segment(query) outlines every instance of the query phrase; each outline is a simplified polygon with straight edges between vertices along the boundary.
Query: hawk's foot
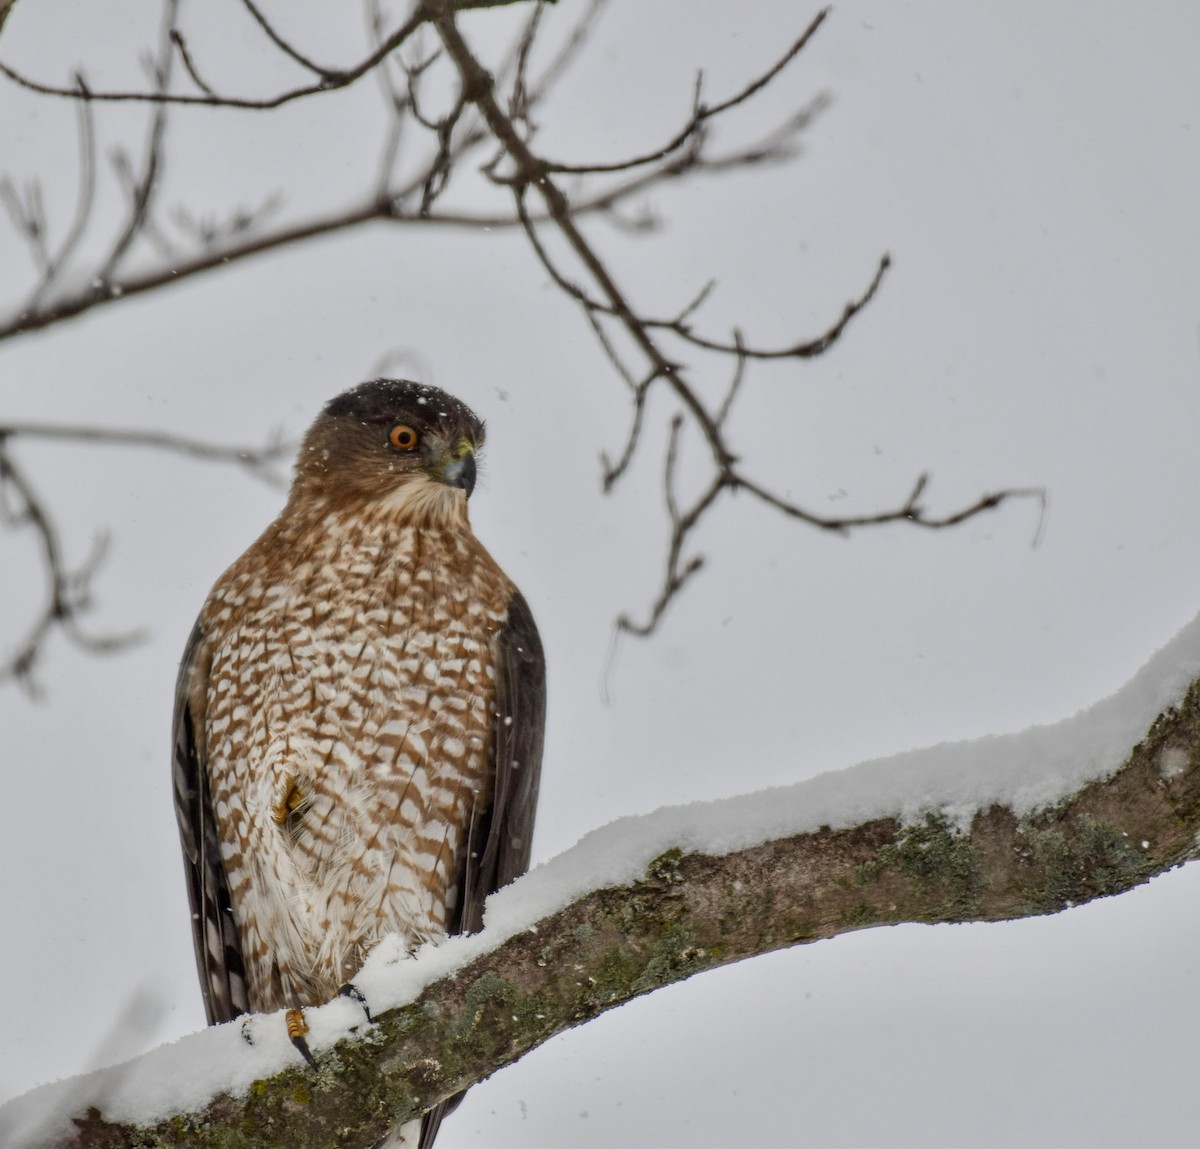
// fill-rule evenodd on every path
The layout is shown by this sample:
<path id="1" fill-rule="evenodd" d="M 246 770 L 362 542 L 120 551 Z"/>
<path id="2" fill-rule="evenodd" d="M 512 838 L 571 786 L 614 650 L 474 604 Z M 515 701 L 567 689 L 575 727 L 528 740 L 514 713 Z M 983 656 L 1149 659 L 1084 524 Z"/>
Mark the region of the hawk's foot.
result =
<path id="1" fill-rule="evenodd" d="M 272 820 L 278 825 L 283 825 L 287 820 L 305 801 L 305 796 L 293 777 L 289 778 L 286 789 L 273 804 L 271 810 Z"/>
<path id="2" fill-rule="evenodd" d="M 310 1030 L 301 1009 L 287 1009 L 285 1016 L 288 1035 L 290 1040 L 314 1071 L 320 1069 L 308 1045 L 305 1036 Z"/>
<path id="3" fill-rule="evenodd" d="M 339 995 L 350 998 L 360 1005 L 368 1022 L 373 1024 L 374 1020 L 371 1015 L 365 996 L 353 983 L 346 983 L 339 988 Z"/>

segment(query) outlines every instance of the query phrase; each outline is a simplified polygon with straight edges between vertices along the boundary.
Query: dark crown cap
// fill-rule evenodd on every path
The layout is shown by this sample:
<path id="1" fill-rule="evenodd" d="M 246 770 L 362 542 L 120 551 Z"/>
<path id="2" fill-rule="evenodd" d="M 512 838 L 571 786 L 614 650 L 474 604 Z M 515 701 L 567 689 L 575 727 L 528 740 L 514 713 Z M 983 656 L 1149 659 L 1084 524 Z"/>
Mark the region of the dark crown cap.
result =
<path id="1" fill-rule="evenodd" d="M 365 422 L 394 420 L 400 413 L 410 413 L 428 424 L 449 423 L 472 425 L 482 429 L 483 423 L 467 405 L 435 386 L 412 381 L 381 378 L 363 383 L 336 396 L 325 405 L 324 414 L 336 418 L 355 418 Z"/>

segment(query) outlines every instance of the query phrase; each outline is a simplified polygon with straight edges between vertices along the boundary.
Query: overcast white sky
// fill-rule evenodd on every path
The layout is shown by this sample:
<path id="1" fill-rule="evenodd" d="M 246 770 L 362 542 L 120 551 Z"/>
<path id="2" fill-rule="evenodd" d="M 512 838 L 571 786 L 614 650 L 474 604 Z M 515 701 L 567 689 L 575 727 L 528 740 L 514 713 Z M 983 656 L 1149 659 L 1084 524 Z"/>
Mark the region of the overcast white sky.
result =
<path id="1" fill-rule="evenodd" d="M 904 4 L 841 3 L 795 66 L 717 138 L 733 147 L 824 90 L 834 97 L 796 164 L 654 193 L 666 230 L 648 239 L 592 228 L 616 275 L 650 311 L 673 312 L 713 274 L 721 283 L 703 314 L 712 329 L 777 344 L 821 331 L 891 250 L 896 263 L 877 300 L 824 360 L 753 368 L 733 422 L 736 445 L 752 470 L 818 510 L 866 510 L 901 500 L 919 471 L 933 472 L 930 506 L 947 510 L 1001 485 L 1045 485 L 1051 504 L 1039 547 L 1036 508 L 1019 504 L 947 534 L 888 528 L 841 541 L 782 521 L 742 499 L 721 509 L 700 536 L 710 564 L 651 642 L 622 641 L 609 665 L 613 617 L 651 602 L 661 570 L 663 521 L 658 486 L 666 402 L 640 462 L 613 498 L 600 497 L 598 452 L 618 449 L 629 417 L 620 383 L 518 237 L 378 228 L 300 248 L 0 346 L 0 418 L 154 427 L 252 444 L 277 426 L 298 435 L 322 403 L 396 349 L 489 420 L 488 468 L 472 502 L 476 531 L 524 589 L 542 628 L 550 664 L 550 725 L 535 857 L 549 858 L 607 819 L 667 803 L 746 792 L 899 750 L 1054 721 L 1110 693 L 1200 608 L 1200 529 L 1191 505 L 1200 480 L 1200 69 L 1200 8 L 1192 4 Z M 1116 900 L 1013 925 L 877 929 L 741 964 L 631 1004 L 554 1041 L 477 1089 L 443 1130 L 438 1145 L 1137 1145 L 1194 1143 L 1198 872 L 1193 866 Z M 203 1025 L 169 790 L 168 732 L 177 657 L 208 586 L 279 508 L 281 495 L 228 469 L 151 455 L 17 443 L 21 458 L 59 508 L 74 558 L 101 524 L 114 534 L 93 627 L 151 627 L 150 640 L 122 657 L 98 662 L 56 643 L 44 668 L 45 701 L 0 692 L 0 973 L 8 987 L 0 1032 L 0 1100 L 39 1082 L 132 1053 Z M 667 139 L 685 116 L 697 67 L 714 99 L 735 90 L 795 37 L 815 8 L 657 2 L 613 5 L 588 53 L 541 120 L 544 149 L 563 158 L 612 159 Z M 272 116 L 178 115 L 165 201 L 214 214 L 282 187 L 297 218 L 363 185 L 378 153 L 377 94 L 369 87 Z M 0 59 L 56 80 L 84 61 L 92 84 L 130 82 L 158 24 L 155 4 L 21 0 L 0 37 Z M 76 174 L 72 109 L 1 87 L 0 155 L 10 176 L 44 180 L 52 224 L 65 228 Z M 216 85 L 266 90 L 292 77 L 259 53 L 256 30 L 232 3 L 192 7 L 190 41 Z M 30 543 L 4 535 L 0 646 L 16 642 L 40 593 Z M 284 24 L 321 59 L 352 60 L 360 32 L 337 5 Z M 25 252 L 0 231 L 0 294 L 15 303 L 27 284 Z M 480 48 L 498 42 L 504 14 L 476 13 L 463 27 Z M 101 120 L 105 148 L 143 114 L 125 110 Z"/>

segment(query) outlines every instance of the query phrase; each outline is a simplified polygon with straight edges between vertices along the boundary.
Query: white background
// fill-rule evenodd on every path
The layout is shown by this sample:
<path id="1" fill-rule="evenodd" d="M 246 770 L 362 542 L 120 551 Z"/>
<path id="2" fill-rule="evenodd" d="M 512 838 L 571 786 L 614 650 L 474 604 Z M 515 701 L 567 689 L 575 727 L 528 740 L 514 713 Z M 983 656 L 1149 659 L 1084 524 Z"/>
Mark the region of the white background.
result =
<path id="1" fill-rule="evenodd" d="M 1039 546 L 1037 507 L 1019 503 L 948 533 L 892 527 L 841 539 L 785 522 L 742 497 L 716 511 L 697 540 L 710 562 L 652 640 L 611 642 L 616 614 L 643 611 L 658 590 L 665 530 L 659 485 L 668 402 L 658 402 L 640 461 L 613 498 L 600 497 L 598 452 L 619 450 L 630 413 L 620 383 L 518 235 L 381 225 L 280 253 L 0 345 L 0 418 L 159 428 L 252 445 L 278 427 L 298 436 L 325 398 L 368 375 L 389 351 L 473 405 L 490 423 L 486 470 L 471 505 L 477 531 L 533 604 L 550 663 L 550 723 L 535 857 L 548 858 L 612 816 L 791 781 L 883 753 L 1054 721 L 1113 691 L 1199 608 L 1200 388 L 1200 7 L 1193 5 L 843 3 L 780 81 L 718 131 L 717 151 L 754 138 L 824 90 L 834 96 L 796 163 L 654 192 L 664 230 L 641 239 L 589 224 L 616 277 L 648 312 L 672 314 L 715 274 L 706 330 L 774 345 L 819 333 L 866 284 L 884 250 L 896 261 L 878 298 L 823 360 L 753 367 L 732 430 L 748 469 L 819 512 L 861 512 L 899 503 L 920 471 L 931 470 L 930 509 L 947 511 L 1001 486 L 1044 485 L 1051 501 Z M 1193 867 L 1114 900 L 1012 925 L 883 928 L 743 963 L 633 1003 L 555 1040 L 474 1090 L 438 1145 L 1137 1145 L 1194 1143 L 1198 871 Z M 41 669 L 45 700 L 0 691 L 0 974 L 7 989 L 0 1032 L 0 1097 L 143 1049 L 203 1025 L 170 797 L 168 740 L 176 659 L 209 585 L 280 507 L 282 495 L 230 469 L 150 453 L 17 442 L 14 449 L 58 510 L 73 560 L 101 525 L 115 536 L 90 624 L 98 632 L 150 626 L 146 643 L 103 662 L 54 642 Z M 734 92 L 798 35 L 815 10 L 792 4 L 689 3 L 617 4 L 541 121 L 540 147 L 564 160 L 616 159 L 665 141 L 686 116 L 696 68 L 712 101 Z M 302 218 L 368 184 L 382 134 L 372 83 L 266 114 L 176 113 L 164 199 L 212 215 L 285 188 L 288 216 Z M 154 4 L 21 0 L 0 37 L 0 59 L 58 82 L 82 61 L 94 87 L 138 82 L 137 55 L 157 34 Z M 17 182 L 39 176 L 58 235 L 68 226 L 76 177 L 73 108 L 0 86 L 0 158 Z M 234 3 L 193 7 L 186 29 L 209 83 L 263 94 L 298 80 L 267 52 L 247 15 Z M 0 648 L 18 642 L 42 593 L 31 539 L 3 534 Z M 280 16 L 280 26 L 323 62 L 358 58 L 361 21 L 332 4 Z M 15 306 L 29 282 L 25 252 L 0 233 L 0 291 Z M 477 13 L 462 23 L 471 43 L 493 53 L 513 29 L 511 14 Z M 144 109 L 105 110 L 101 146 L 136 140 Z M 107 173 L 97 217 L 112 228 L 119 205 Z M 500 207 L 476 181 L 458 206 Z M 726 367 L 696 367 L 701 384 L 717 395 Z"/>

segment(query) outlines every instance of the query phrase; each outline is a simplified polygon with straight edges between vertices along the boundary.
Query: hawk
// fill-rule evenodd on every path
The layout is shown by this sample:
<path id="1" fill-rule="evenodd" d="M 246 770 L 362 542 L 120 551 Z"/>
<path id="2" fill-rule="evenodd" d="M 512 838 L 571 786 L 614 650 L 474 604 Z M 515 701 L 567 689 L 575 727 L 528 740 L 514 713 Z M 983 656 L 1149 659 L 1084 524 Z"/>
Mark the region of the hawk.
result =
<path id="1" fill-rule="evenodd" d="M 177 685 L 174 731 L 175 798 L 187 875 L 198 969 L 210 1025 L 249 1011 L 297 1010 L 337 996 L 384 934 L 398 933 L 410 947 L 481 928 L 483 899 L 528 866 L 543 742 L 546 680 L 541 642 L 526 600 L 471 532 L 467 511 L 485 426 L 466 405 L 433 386 L 378 378 L 330 400 L 305 436 L 284 511 L 213 586 L 187 643 Z M 399 1130 L 400 1144 L 429 1146 L 453 1099 Z M 289 1013 L 289 1031 L 304 1029 L 300 1013 Z"/>

